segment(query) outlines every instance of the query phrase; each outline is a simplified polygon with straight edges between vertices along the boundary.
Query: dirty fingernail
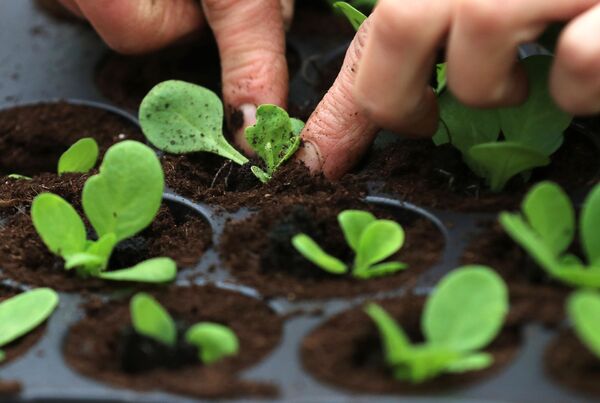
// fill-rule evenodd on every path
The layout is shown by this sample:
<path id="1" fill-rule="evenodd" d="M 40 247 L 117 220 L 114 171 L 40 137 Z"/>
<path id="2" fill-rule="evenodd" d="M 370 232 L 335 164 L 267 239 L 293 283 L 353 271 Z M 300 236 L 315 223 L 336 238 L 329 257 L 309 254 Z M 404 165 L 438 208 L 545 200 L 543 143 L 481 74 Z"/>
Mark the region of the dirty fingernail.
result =
<path id="1" fill-rule="evenodd" d="M 320 153 L 315 145 L 309 142 L 304 142 L 303 145 L 298 152 L 297 158 L 303 162 L 311 172 L 316 173 L 320 172 L 322 169 L 323 163 L 321 159 Z"/>
<path id="2" fill-rule="evenodd" d="M 239 127 L 236 127 L 234 136 L 235 144 L 244 152 L 248 155 L 253 155 L 254 153 L 252 149 L 249 145 L 245 137 L 245 128 L 252 125 L 256 124 L 256 106 L 252 104 L 243 104 L 238 109 L 241 114 L 242 122 L 239 122 Z"/>

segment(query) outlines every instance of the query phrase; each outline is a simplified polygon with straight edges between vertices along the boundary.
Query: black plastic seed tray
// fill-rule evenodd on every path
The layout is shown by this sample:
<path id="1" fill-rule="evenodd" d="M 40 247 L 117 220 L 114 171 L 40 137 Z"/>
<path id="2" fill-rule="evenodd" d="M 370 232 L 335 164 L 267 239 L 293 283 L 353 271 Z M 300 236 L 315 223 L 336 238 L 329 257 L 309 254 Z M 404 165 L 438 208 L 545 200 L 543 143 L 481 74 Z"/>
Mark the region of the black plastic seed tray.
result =
<path id="1" fill-rule="evenodd" d="M 552 381 L 543 371 L 544 349 L 557 332 L 534 324 L 523 327 L 522 342 L 515 358 L 507 365 L 484 379 L 450 391 L 429 394 L 425 391 L 408 395 L 373 395 L 357 393 L 330 386 L 317 380 L 303 369 L 299 352 L 302 341 L 307 334 L 329 318 L 375 296 L 364 295 L 360 297 L 310 301 L 290 301 L 282 297 L 263 301 L 285 319 L 283 336 L 279 345 L 260 363 L 242 373 L 244 379 L 269 382 L 278 387 L 279 395 L 272 401 L 291 402 L 426 402 L 592 402 L 598 399 L 574 393 Z M 57 21 L 43 13 L 29 1 L 0 1 L 0 105 L 2 109 L 22 104 L 59 99 L 78 100 L 131 117 L 132 111 L 122 111 L 101 96 L 94 82 L 94 70 L 107 49 L 91 30 L 82 25 Z M 143 392 L 113 387 L 82 375 L 67 365 L 63 356 L 65 336 L 70 326 L 82 317 L 83 311 L 80 305 L 88 296 L 62 292 L 60 306 L 48 323 L 43 337 L 24 355 L 0 368 L 0 380 L 19 380 L 23 386 L 20 394 L 4 398 L 8 401 L 52 401 L 177 402 L 198 401 L 189 397 L 161 392 Z M 478 226 L 479 220 L 495 218 L 494 214 L 474 214 L 427 210 L 399 200 L 392 195 L 373 192 L 368 198 L 368 202 L 385 206 L 394 214 L 409 214 L 424 217 L 436 225 L 446 241 L 441 260 L 423 275 L 413 289 L 397 289 L 377 297 L 397 296 L 409 293 L 425 295 L 442 275 L 460 265 L 460 259 L 470 237 L 482 230 Z M 237 284 L 220 261 L 214 246 L 218 244 L 226 221 L 254 214 L 247 209 L 231 214 L 225 213 L 216 206 L 198 204 L 171 192 L 166 192 L 164 201 L 177 209 L 188 209 L 208 222 L 212 228 L 213 247 L 204 253 L 198 265 L 179 271 L 177 285 L 212 284 L 261 300 L 261 294 L 249 286 Z M 347 45 L 347 41 L 326 40 L 320 36 L 306 37 L 289 37 L 290 46 L 297 52 L 300 62 L 291 84 L 292 98 L 301 103 L 315 102 L 318 94 L 311 85 L 324 66 L 339 59 Z M 16 289 L 26 289 L 30 285 L 7 282 Z M 254 401 L 248 397 L 240 397 L 239 401 Z"/>

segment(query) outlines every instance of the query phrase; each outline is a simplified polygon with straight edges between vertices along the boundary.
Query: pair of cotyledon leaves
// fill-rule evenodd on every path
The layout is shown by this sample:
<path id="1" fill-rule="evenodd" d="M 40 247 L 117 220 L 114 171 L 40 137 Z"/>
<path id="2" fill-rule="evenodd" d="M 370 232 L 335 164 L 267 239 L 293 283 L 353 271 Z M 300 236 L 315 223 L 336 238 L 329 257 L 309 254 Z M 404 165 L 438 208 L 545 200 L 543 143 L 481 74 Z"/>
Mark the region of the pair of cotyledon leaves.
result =
<path id="1" fill-rule="evenodd" d="M 398 262 L 388 262 L 380 263 L 398 251 L 404 243 L 405 235 L 401 226 L 396 222 L 389 220 L 378 220 L 371 212 L 355 210 L 345 210 L 338 215 L 338 221 L 347 243 L 355 253 L 354 263 L 352 269 L 352 275 L 357 278 L 364 279 L 391 274 L 399 270 L 405 269 L 408 265 Z M 324 270 L 339 275 L 348 273 L 349 267 L 343 262 L 327 253 L 311 238 L 305 234 L 298 234 L 292 238 L 292 243 L 296 250 L 302 254 L 305 258 Z"/>
<path id="2" fill-rule="evenodd" d="M 511 237 L 524 248 L 535 261 L 552 276 L 570 285 L 600 288 L 600 185 L 596 185 L 590 192 L 584 202 L 579 216 L 579 240 L 587 261 L 587 265 L 578 256 L 568 253 L 568 249 L 574 241 L 576 232 L 575 210 L 569 198 L 557 184 L 550 182 L 541 182 L 531 189 L 522 202 L 521 214 L 504 212 L 499 217 L 500 223 Z"/>
<path id="3" fill-rule="evenodd" d="M 365 311 L 375 323 L 379 330 L 386 361 L 397 379 L 420 383 L 444 373 L 456 373 L 484 369 L 493 363 L 493 357 L 488 353 L 479 351 L 490 343 L 501 330 L 508 307 L 508 292 L 503 280 L 490 268 L 483 266 L 465 266 L 451 272 L 438 284 L 426 302 L 421 319 L 421 328 L 425 341 L 419 344 L 413 344 L 400 325 L 379 305 L 372 303 L 365 306 Z"/>
<path id="4" fill-rule="evenodd" d="M 163 172 L 157 157 L 149 147 L 134 141 L 124 141 L 111 147 L 107 152 L 98 174 L 91 177 L 85 183 L 82 194 L 83 209 L 98 237 L 97 241 L 88 240 L 85 226 L 82 219 L 71 205 L 59 196 L 51 193 L 42 193 L 34 199 L 31 210 L 31 214 L 34 226 L 49 250 L 65 259 L 65 268 L 70 269 L 76 268 L 81 275 L 99 277 L 107 280 L 124 281 L 163 282 L 172 280 L 176 273 L 176 265 L 170 258 L 157 258 L 148 260 L 131 268 L 106 272 L 108 261 L 116 244 L 137 234 L 152 222 L 161 204 L 164 185 Z"/>
<path id="5" fill-rule="evenodd" d="M 165 308 L 149 295 L 144 293 L 137 293 L 130 302 L 130 310 L 133 327 L 140 334 L 153 339 L 168 346 L 174 347 L 177 341 L 177 329 L 174 321 Z M 226 326 L 211 322 L 200 322 L 193 325 L 186 331 L 185 340 L 190 344 L 197 346 L 199 351 L 199 358 L 203 364 L 209 364 L 228 356 L 236 355 L 239 350 L 239 342 L 234 332 Z"/>
<path id="6" fill-rule="evenodd" d="M 214 153 L 241 165 L 248 163 L 248 159 L 229 144 L 223 133 L 223 105 L 218 96 L 210 90 L 194 84 L 175 80 L 170 80 L 157 85 L 147 94 L 140 106 L 139 119 L 144 134 L 153 145 L 164 151 L 177 154 L 202 151 Z M 248 143 L 263 161 L 266 171 L 256 165 L 251 167 L 252 172 L 263 182 L 267 182 L 278 168 L 296 152 L 301 142 L 300 133 L 304 125 L 302 121 L 289 117 L 286 111 L 274 105 L 259 105 L 256 114 L 256 124 L 247 128 L 245 133 Z"/>

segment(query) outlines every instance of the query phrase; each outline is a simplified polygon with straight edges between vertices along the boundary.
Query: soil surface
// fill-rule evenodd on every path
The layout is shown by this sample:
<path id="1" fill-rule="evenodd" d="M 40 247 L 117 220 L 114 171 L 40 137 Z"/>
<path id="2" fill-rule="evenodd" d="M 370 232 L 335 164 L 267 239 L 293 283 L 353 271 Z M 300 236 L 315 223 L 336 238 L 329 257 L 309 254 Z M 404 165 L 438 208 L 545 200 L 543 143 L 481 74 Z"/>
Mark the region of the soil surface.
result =
<path id="1" fill-rule="evenodd" d="M 508 236 L 497 222 L 484 221 L 480 223 L 480 232 L 474 234 L 461 259 L 461 264 L 483 264 L 491 267 L 501 275 L 509 287 L 512 308 L 508 321 L 518 323 L 522 323 L 534 321 L 551 326 L 559 325 L 565 317 L 564 306 L 565 300 L 571 290 L 564 285 L 549 278 L 546 272 L 529 259 L 525 251 Z"/>
<path id="2" fill-rule="evenodd" d="M 573 331 L 564 331 L 551 342 L 545 353 L 544 359 L 546 372 L 556 381 L 574 390 L 598 397 L 600 396 L 600 359 L 597 357 L 581 343 Z"/>
<path id="3" fill-rule="evenodd" d="M 46 172 L 56 172 L 60 155 L 79 139 L 85 137 L 93 137 L 99 144 L 102 156 L 108 147 L 121 140 L 129 139 L 145 141 L 139 129 L 134 123 L 114 113 L 89 106 L 75 105 L 64 102 L 56 102 L 9 108 L 0 111 L 0 174 L 18 174 L 30 176 Z"/>
<path id="4" fill-rule="evenodd" d="M 461 374 L 445 374 L 422 384 L 413 384 L 409 382 L 396 380 L 385 363 L 377 328 L 361 308 L 355 308 L 334 317 L 317 328 L 303 340 L 301 348 L 301 359 L 306 370 L 320 381 L 357 392 L 372 393 L 425 394 L 429 395 L 446 392 L 450 389 L 462 387 L 489 377 L 511 362 L 519 350 L 521 341 L 520 332 L 517 327 L 506 327 L 485 351 L 494 356 L 494 364 L 485 370 L 469 372 Z M 417 297 L 404 297 L 379 302 L 401 325 L 414 343 L 422 341 L 420 329 L 420 318 L 425 299 Z"/>
<path id="5" fill-rule="evenodd" d="M 64 354 L 69 365 L 85 375 L 118 387 L 140 390 L 164 390 L 169 392 L 209 398 L 255 395 L 272 397 L 277 393 L 274 385 L 242 381 L 235 376 L 238 372 L 261 361 L 278 343 L 282 332 L 282 320 L 261 301 L 231 291 L 221 290 L 214 287 L 194 287 L 173 287 L 153 294 L 175 319 L 191 323 L 210 321 L 220 323 L 230 327 L 236 334 L 240 342 L 240 351 L 238 355 L 208 366 L 199 363 L 184 366 L 176 370 L 159 368 L 134 374 L 123 372 L 120 366 L 119 348 L 123 332 L 130 324 L 128 300 L 101 304 L 96 303 L 88 307 L 86 317 L 71 328 L 66 339 Z"/>
<path id="6" fill-rule="evenodd" d="M 112 285 L 117 286 L 119 282 L 106 282 L 96 279 L 83 279 L 76 276 L 75 271 L 65 271 L 63 259 L 50 253 L 35 230 L 28 211 L 34 196 L 43 191 L 55 193 L 72 203 L 81 214 L 80 200 L 81 190 L 88 175 L 63 175 L 43 174 L 30 181 L 18 181 L 6 179 L 0 193 L 0 215 L 2 219 L 0 229 L 0 259 L 4 277 L 29 285 L 45 286 L 64 291 L 71 291 L 100 288 Z M 115 249 L 108 270 L 129 267 L 151 257 L 166 256 L 173 258 L 180 267 L 190 267 L 196 263 L 211 243 L 212 230 L 207 222 L 199 215 L 186 207 L 164 203 L 151 225 L 135 237 L 120 243 Z"/>
<path id="7" fill-rule="evenodd" d="M 421 274 L 435 264 L 441 256 L 444 246 L 443 235 L 433 223 L 422 216 L 404 209 L 396 209 L 379 205 L 368 204 L 353 196 L 326 195 L 292 203 L 282 203 L 266 208 L 244 220 L 230 223 L 226 227 L 220 243 L 220 254 L 235 280 L 244 285 L 255 287 L 267 297 L 284 296 L 289 299 L 322 298 L 372 293 L 413 286 Z M 325 251 L 351 265 L 354 255 L 347 245 L 337 220 L 337 214 L 346 209 L 370 210 L 379 218 L 393 219 L 402 225 L 406 233 L 405 245 L 390 259 L 407 263 L 409 267 L 392 275 L 368 280 L 358 280 L 349 275 L 334 275 L 326 272 L 311 263 L 299 254 L 291 244 L 291 238 L 298 233 L 305 233 L 312 237 Z"/>

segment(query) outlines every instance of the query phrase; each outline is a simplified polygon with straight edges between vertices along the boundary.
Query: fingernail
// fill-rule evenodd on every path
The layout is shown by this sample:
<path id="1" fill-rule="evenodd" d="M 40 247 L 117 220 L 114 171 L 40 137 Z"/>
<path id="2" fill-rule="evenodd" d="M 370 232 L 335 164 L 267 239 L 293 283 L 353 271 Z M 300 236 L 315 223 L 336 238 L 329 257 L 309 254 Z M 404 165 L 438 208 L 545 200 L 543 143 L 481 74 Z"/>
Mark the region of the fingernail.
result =
<path id="1" fill-rule="evenodd" d="M 243 126 L 244 128 L 255 124 L 256 122 L 256 114 L 257 108 L 255 105 L 251 104 L 244 104 L 239 107 L 239 109 L 242 113 L 243 117 Z"/>
<path id="2" fill-rule="evenodd" d="M 234 139 L 237 146 L 242 149 L 242 151 L 251 156 L 254 155 L 254 152 L 248 143 L 245 136 L 245 128 L 252 125 L 256 124 L 256 106 L 252 104 L 243 104 L 238 109 L 241 113 L 243 121 L 234 134 Z"/>
<path id="3" fill-rule="evenodd" d="M 304 163 L 309 170 L 313 173 L 321 172 L 323 164 L 320 154 L 316 146 L 309 142 L 304 142 L 302 147 L 299 150 L 297 154 L 297 158 Z"/>

